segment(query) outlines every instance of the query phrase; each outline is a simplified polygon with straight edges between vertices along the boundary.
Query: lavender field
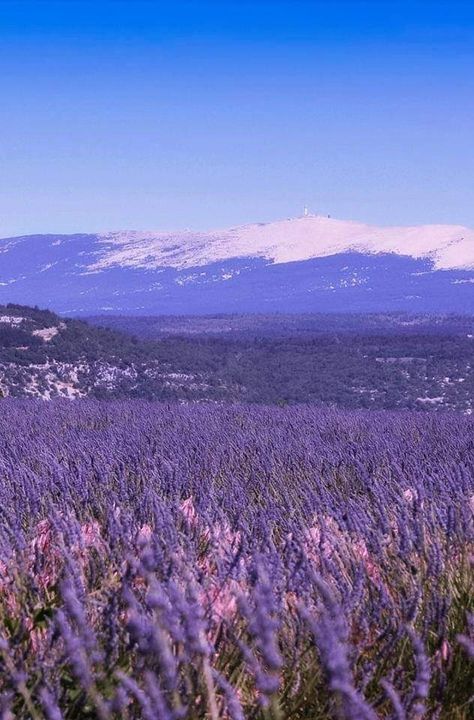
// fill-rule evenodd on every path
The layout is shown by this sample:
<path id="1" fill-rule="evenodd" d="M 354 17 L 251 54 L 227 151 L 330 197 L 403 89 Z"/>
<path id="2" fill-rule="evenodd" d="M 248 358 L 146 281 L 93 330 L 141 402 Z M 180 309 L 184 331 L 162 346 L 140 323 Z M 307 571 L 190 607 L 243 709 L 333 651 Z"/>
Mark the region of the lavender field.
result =
<path id="1" fill-rule="evenodd" d="M 3 400 L 0 404 L 0 717 L 45 720 L 71 718 L 256 720 L 310 719 L 466 719 L 474 717 L 474 419 L 458 414 L 372 413 L 324 410 L 308 406 L 286 408 L 81 401 L 76 403 Z"/>

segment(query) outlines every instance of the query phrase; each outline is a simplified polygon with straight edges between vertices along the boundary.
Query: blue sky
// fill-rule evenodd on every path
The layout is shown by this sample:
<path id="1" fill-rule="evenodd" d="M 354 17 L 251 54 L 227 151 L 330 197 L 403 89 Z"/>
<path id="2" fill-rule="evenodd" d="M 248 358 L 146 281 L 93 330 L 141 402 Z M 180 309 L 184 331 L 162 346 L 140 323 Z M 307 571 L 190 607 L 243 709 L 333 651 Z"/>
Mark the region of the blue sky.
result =
<path id="1" fill-rule="evenodd" d="M 469 2 L 357 0 L 322 2 L 253 0 L 208 2 L 97 0 L 1 0 L 0 5 L 0 236 L 38 232 L 82 232 L 107 229 L 209 228 L 300 214 L 303 204 L 336 217 L 385 224 L 442 222 L 474 225 L 474 4 Z"/>

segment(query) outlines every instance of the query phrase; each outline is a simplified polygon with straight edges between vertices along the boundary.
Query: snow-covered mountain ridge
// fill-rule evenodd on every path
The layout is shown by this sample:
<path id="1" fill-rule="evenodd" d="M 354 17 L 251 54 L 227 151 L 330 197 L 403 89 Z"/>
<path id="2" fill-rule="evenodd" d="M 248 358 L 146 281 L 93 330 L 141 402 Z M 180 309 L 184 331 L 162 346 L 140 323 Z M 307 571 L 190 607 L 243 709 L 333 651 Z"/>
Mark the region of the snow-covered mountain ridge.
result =
<path id="1" fill-rule="evenodd" d="M 147 232 L 131 231 L 96 234 L 63 234 L 33 235 L 0 239 L 0 302 L 43 306 L 66 315 L 122 314 L 126 315 L 301 312 L 385 312 L 389 311 L 474 313 L 474 230 L 460 226 L 380 227 L 316 216 L 298 218 L 212 231 Z"/>
<path id="2" fill-rule="evenodd" d="M 406 227 L 378 227 L 355 222 L 310 215 L 302 217 L 267 223 L 250 224 L 234 228 L 207 232 L 111 232 L 98 236 L 101 247 L 100 256 L 89 267 L 94 270 L 120 266 L 149 268 L 168 267 L 179 268 L 198 267 L 233 258 L 252 257 L 265 259 L 276 264 L 301 261 L 350 252 L 374 254 L 393 253 L 418 259 L 427 258 L 432 260 L 436 269 L 474 269 L 474 229 L 456 225 L 430 225 Z"/>

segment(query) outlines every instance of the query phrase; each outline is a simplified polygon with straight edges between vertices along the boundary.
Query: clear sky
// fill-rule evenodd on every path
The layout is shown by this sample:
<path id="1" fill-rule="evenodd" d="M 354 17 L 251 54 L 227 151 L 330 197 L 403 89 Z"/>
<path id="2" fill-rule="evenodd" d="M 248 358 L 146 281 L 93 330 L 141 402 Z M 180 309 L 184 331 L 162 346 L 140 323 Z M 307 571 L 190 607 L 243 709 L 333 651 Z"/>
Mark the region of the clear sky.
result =
<path id="1" fill-rule="evenodd" d="M 474 225 L 474 3 L 455 0 L 369 0 L 283 1 L 275 0 L 162 1 L 147 0 L 0 0 L 0 236 L 38 232 L 81 232 L 110 229 L 150 229 L 207 228 L 300 215 L 303 205 L 336 217 L 385 224 L 442 222 Z"/>

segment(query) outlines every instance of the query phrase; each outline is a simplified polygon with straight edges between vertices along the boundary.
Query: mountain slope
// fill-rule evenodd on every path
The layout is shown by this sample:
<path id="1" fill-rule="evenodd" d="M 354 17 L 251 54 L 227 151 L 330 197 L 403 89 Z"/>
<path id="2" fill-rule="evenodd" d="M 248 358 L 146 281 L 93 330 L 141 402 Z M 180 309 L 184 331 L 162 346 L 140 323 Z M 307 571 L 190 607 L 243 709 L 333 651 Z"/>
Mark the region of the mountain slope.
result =
<path id="1" fill-rule="evenodd" d="M 436 269 L 474 269 L 474 230 L 462 226 L 434 225 L 407 227 L 379 227 L 311 215 L 276 222 L 252 224 L 226 230 L 203 233 L 161 233 L 119 232 L 100 235 L 98 241 L 104 245 L 104 254 L 91 267 L 95 269 L 118 266 L 155 268 L 164 267 L 185 268 L 202 266 L 235 258 L 255 257 L 265 259 L 277 264 L 302 261 L 350 252 L 366 254 L 394 253 L 418 259 L 427 258 L 432 260 Z"/>
<path id="2" fill-rule="evenodd" d="M 365 312 L 369 311 L 462 312 L 474 311 L 474 231 L 460 226 L 428 226 L 408 228 L 378 228 L 358 223 L 309 216 L 272 223 L 248 225 L 227 230 L 199 233 L 190 231 L 170 233 L 121 232 L 104 234 L 50 235 L 27 236 L 0 240 L 0 301 L 45 305 L 65 314 L 92 314 L 105 312 L 131 314 L 205 314 L 219 312 Z"/>

